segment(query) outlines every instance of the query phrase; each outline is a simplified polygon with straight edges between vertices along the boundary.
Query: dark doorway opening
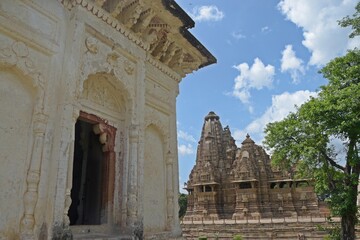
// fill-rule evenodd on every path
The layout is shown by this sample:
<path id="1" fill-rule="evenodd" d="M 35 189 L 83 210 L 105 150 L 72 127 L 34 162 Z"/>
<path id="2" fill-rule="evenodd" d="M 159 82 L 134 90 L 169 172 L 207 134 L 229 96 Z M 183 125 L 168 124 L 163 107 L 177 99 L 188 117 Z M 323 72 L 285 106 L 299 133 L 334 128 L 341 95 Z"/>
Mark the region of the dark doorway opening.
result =
<path id="1" fill-rule="evenodd" d="M 99 140 L 99 135 L 95 134 L 93 128 L 95 124 L 82 120 L 78 119 L 75 126 L 75 140 L 73 166 L 73 177 L 71 195 L 72 203 L 69 209 L 68 214 L 70 221 L 70 225 L 97 225 L 102 223 L 104 218 L 103 189 L 102 189 L 104 178 L 104 157 L 103 146 Z"/>

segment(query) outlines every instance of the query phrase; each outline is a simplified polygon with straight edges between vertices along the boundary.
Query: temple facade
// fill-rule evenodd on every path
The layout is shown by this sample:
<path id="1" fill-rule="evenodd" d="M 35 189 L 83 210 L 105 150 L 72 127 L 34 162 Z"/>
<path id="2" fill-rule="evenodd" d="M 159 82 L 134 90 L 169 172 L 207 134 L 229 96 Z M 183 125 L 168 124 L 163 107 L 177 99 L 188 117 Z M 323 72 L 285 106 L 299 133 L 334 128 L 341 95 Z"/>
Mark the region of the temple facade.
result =
<path id="1" fill-rule="evenodd" d="M 176 112 L 176 98 L 179 92 L 179 83 L 185 75 L 217 61 L 187 29 L 194 27 L 194 22 L 179 6 L 174 0 L 2 0 L 0 4 L 0 162 L 0 239 L 29 239 L 34 240 L 55 239 L 170 239 L 182 236 L 178 217 L 178 178 Z"/>
<path id="2" fill-rule="evenodd" d="M 270 157 L 261 146 L 255 144 L 248 134 L 239 149 L 237 146 L 228 126 L 223 129 L 219 117 L 214 112 L 210 112 L 205 118 L 199 143 L 197 148 L 196 163 L 190 174 L 188 182 L 184 185 L 188 193 L 188 202 L 186 214 L 183 220 L 220 219 L 235 219 L 258 218 L 309 216 L 329 213 L 323 202 L 319 201 L 310 180 L 306 179 L 293 179 L 290 174 L 271 168 Z"/>

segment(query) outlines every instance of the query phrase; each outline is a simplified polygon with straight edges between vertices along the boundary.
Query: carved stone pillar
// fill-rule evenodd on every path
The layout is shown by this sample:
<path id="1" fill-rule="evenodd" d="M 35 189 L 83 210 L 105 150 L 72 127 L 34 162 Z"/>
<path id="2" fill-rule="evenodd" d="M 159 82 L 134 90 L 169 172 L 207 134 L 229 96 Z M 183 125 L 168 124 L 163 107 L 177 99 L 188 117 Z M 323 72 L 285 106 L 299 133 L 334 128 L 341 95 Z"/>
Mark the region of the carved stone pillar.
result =
<path id="1" fill-rule="evenodd" d="M 138 186 L 137 181 L 137 171 L 138 153 L 139 131 L 139 125 L 131 125 L 129 133 L 129 148 L 128 177 L 129 179 L 128 184 L 128 188 L 127 211 L 127 224 L 129 227 L 134 226 L 137 219 L 137 190 Z"/>
<path id="2" fill-rule="evenodd" d="M 24 214 L 21 220 L 20 226 L 21 230 L 21 235 L 22 239 L 35 239 L 34 232 L 33 233 L 35 223 L 34 212 L 38 198 L 38 187 L 40 179 L 40 174 L 42 158 L 42 154 L 47 123 L 48 116 L 41 112 L 37 112 L 39 113 L 34 114 L 33 127 L 33 134 L 34 138 L 32 148 L 30 164 L 27 174 L 26 183 L 26 191 L 24 195 Z"/>
<path id="3" fill-rule="evenodd" d="M 174 209 L 174 203 L 173 179 L 173 165 L 174 159 L 170 150 L 167 154 L 166 159 L 166 180 L 167 184 L 166 186 L 167 206 L 167 226 L 169 230 L 171 229 L 173 225 L 174 215 L 173 213 Z"/>
<path id="4" fill-rule="evenodd" d="M 72 124 L 71 139 L 68 154 L 67 178 L 66 183 L 65 195 L 64 210 L 63 215 L 64 213 L 64 224 L 66 227 L 70 225 L 70 221 L 68 215 L 68 211 L 70 207 L 72 202 L 71 195 L 72 184 L 73 170 L 74 147 L 75 143 L 75 125 L 80 113 L 80 108 L 76 106 L 75 106 L 73 111 L 72 120 Z"/>

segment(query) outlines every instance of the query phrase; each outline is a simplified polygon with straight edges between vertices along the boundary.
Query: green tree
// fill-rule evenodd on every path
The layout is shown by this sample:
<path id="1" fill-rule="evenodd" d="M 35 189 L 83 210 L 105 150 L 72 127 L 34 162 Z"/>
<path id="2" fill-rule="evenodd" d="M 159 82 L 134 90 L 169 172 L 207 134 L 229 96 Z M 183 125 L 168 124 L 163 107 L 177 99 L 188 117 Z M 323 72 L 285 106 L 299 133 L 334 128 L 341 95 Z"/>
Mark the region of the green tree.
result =
<path id="1" fill-rule="evenodd" d="M 298 107 L 296 112 L 289 114 L 284 120 L 268 124 L 265 130 L 266 135 L 264 143 L 266 147 L 272 151 L 272 160 L 274 164 L 291 172 L 296 165 L 298 175 L 305 177 L 311 177 L 315 179 L 315 188 L 318 194 L 327 195 L 330 208 L 332 213 L 341 217 L 341 239 L 346 240 L 355 240 L 355 226 L 358 221 L 357 216 L 357 200 L 360 169 L 360 159 L 359 155 L 360 147 L 360 51 L 356 49 L 348 52 L 345 56 L 336 58 L 330 62 L 320 71 L 329 81 L 328 85 L 322 87 L 316 98 L 312 98 L 302 106 Z M 338 153 L 333 143 L 333 139 L 341 140 L 343 154 Z"/>
<path id="2" fill-rule="evenodd" d="M 353 32 L 348 36 L 351 38 L 353 38 L 360 35 L 360 2 L 358 2 L 355 8 L 356 10 L 356 11 L 352 16 L 352 18 L 348 16 L 339 21 L 340 26 L 345 27 L 351 26 L 353 30 Z"/>
<path id="3" fill-rule="evenodd" d="M 182 193 L 180 193 L 178 201 L 179 203 L 179 217 L 180 219 L 185 215 L 187 207 L 187 195 Z"/>

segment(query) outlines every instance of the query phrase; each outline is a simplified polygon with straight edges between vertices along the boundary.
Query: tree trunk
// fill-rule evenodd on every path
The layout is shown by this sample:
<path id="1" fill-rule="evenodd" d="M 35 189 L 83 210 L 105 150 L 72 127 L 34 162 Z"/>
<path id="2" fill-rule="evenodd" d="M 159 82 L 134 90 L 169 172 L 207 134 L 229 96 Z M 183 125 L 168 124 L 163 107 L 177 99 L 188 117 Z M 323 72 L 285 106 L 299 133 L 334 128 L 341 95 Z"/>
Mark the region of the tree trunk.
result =
<path id="1" fill-rule="evenodd" d="M 352 213 L 350 214 L 345 215 L 347 216 L 342 216 L 341 221 L 341 240 L 355 240 L 356 238 L 355 233 L 355 229 L 356 213 Z"/>

